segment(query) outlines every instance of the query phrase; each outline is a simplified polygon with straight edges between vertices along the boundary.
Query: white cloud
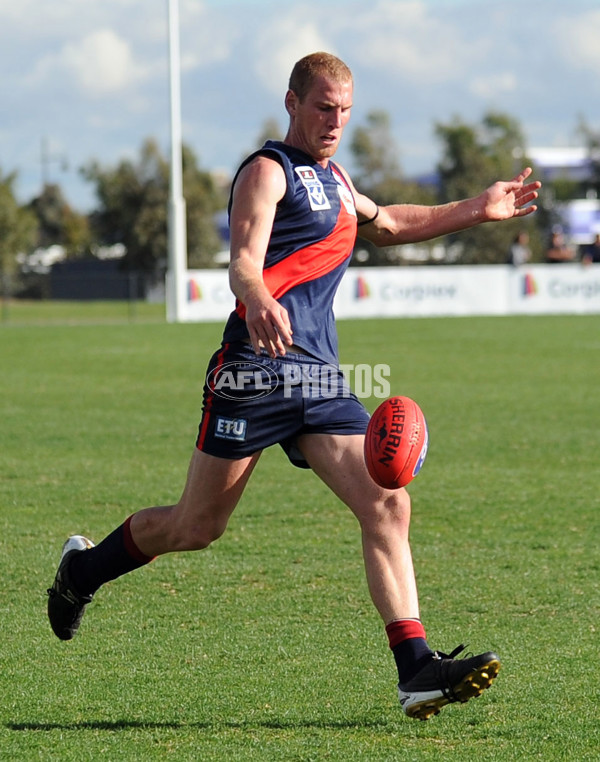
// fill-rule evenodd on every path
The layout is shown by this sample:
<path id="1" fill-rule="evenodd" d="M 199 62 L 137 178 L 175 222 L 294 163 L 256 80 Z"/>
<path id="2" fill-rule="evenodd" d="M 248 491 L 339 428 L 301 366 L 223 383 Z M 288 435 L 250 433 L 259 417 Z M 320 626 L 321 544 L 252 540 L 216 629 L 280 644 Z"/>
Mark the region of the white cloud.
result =
<path id="1" fill-rule="evenodd" d="M 306 14 L 292 12 L 279 14 L 276 21 L 264 27 L 256 39 L 255 70 L 267 92 L 279 95 L 282 99 L 287 87 L 290 72 L 295 62 L 307 54 L 320 50 L 326 50 L 335 54 L 334 46 L 320 31 L 321 26 L 317 20 L 306 20 Z"/>
<path id="2" fill-rule="evenodd" d="M 36 67 L 34 77 L 38 82 L 65 75 L 78 85 L 87 95 L 96 96 L 121 92 L 144 78 L 146 74 L 142 66 L 138 65 L 134 60 L 129 43 L 112 30 L 105 28 L 92 33 L 75 42 L 67 42 L 57 54 L 51 54 L 41 59 Z"/>
<path id="3" fill-rule="evenodd" d="M 511 71 L 506 71 L 501 73 L 490 75 L 483 77 L 476 77 L 471 80 L 468 88 L 471 93 L 482 99 L 487 99 L 516 91 L 518 87 L 518 80 L 516 74 Z"/>
<path id="4" fill-rule="evenodd" d="M 363 7 L 347 21 L 360 35 L 355 54 L 363 66 L 375 69 L 383 68 L 393 71 L 398 79 L 411 80 L 417 79 L 424 85 L 442 83 L 462 74 L 467 68 L 467 64 L 482 48 L 482 41 L 467 40 L 460 25 L 449 23 L 447 14 L 442 18 L 422 0 L 381 0 L 370 7 Z"/>
<path id="5" fill-rule="evenodd" d="M 228 58 L 235 56 L 235 43 L 247 30 L 239 27 L 239 18 L 235 15 L 228 19 L 228 23 L 224 27 L 220 18 L 207 10 L 206 3 L 199 0 L 180 0 L 179 6 L 180 28 L 181 70 L 187 72 L 207 67 L 212 64 L 225 62 Z"/>
<path id="6" fill-rule="evenodd" d="M 563 59 L 571 66 L 578 69 L 589 69 L 597 76 L 600 66 L 600 10 L 594 10 L 576 17 L 564 17 L 557 21 L 554 27 L 557 41 L 557 46 L 561 53 Z"/>
<path id="7" fill-rule="evenodd" d="M 354 73 L 357 87 L 351 131 L 373 107 L 388 110 L 407 174 L 433 168 L 440 152 L 432 126 L 455 115 L 476 122 L 489 107 L 518 117 L 530 144 L 554 143 L 571 134 L 580 113 L 593 128 L 600 128 L 600 6 L 596 0 L 504 0 L 500 4 L 471 0 L 268 0 L 179 0 L 182 74 L 182 108 L 186 139 L 206 166 L 235 166 L 267 117 L 285 121 L 283 98 L 292 64 L 304 54 L 322 48 L 343 57 Z M 92 157 L 108 163 L 116 161 L 126 152 L 135 153 L 148 134 L 168 143 L 167 2 L 143 3 L 139 0 L 58 0 L 54 2 L 0 0 L 0 101 L 3 105 L 0 169 L 18 172 L 24 196 L 39 185 L 39 145 L 42 134 L 68 150 L 71 168 Z M 81 191 L 82 181 L 73 170 L 61 176 L 75 199 Z"/>

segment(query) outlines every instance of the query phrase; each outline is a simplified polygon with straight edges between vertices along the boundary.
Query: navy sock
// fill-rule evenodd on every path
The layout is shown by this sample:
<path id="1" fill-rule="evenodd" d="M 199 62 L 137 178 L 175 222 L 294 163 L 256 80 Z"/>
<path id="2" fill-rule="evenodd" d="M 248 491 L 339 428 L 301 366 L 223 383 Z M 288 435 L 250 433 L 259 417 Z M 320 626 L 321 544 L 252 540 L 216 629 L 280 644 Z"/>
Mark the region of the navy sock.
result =
<path id="1" fill-rule="evenodd" d="M 103 584 L 149 563 L 153 558 L 145 555 L 136 546 L 131 535 L 130 526 L 131 516 L 125 522 L 94 547 L 74 555 L 69 564 L 69 574 L 77 590 L 80 595 L 92 595 Z"/>
<path id="2" fill-rule="evenodd" d="M 426 633 L 419 619 L 405 619 L 392 622 L 386 626 L 386 630 L 389 639 L 390 647 L 393 653 L 398 671 L 399 683 L 404 684 L 412 678 L 433 655 L 433 651 L 429 647 L 426 638 Z"/>
<path id="3" fill-rule="evenodd" d="M 432 658 L 433 652 L 429 647 L 426 640 L 421 638 L 413 638 L 403 641 L 392 649 L 398 671 L 399 683 L 403 685 L 412 679 L 422 667 L 428 661 Z"/>

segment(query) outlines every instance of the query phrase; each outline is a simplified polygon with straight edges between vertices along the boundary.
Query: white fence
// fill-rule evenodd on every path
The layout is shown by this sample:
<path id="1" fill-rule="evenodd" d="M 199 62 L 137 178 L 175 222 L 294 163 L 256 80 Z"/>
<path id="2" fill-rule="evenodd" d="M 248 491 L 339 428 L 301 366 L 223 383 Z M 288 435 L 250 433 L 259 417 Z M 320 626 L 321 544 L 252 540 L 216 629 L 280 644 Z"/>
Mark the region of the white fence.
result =
<path id="1" fill-rule="evenodd" d="M 437 266 L 425 267 L 349 268 L 339 288 L 334 307 L 337 318 L 452 316 L 529 314 L 577 314 L 600 313 L 600 265 L 558 264 L 516 268 L 508 266 Z M 182 319 L 189 322 L 224 320 L 234 307 L 234 299 L 229 287 L 226 270 L 189 270 L 181 281 L 184 289 Z"/>

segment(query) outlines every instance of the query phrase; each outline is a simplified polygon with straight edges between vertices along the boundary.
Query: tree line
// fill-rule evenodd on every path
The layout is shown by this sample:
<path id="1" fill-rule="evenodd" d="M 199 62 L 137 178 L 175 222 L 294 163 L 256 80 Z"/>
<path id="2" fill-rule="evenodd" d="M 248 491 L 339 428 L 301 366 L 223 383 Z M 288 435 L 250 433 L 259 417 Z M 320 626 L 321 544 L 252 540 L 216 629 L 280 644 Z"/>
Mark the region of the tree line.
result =
<path id="1" fill-rule="evenodd" d="M 121 264 L 129 270 L 156 274 L 166 267 L 169 166 L 155 139 L 146 139 L 135 160 L 122 160 L 113 166 L 104 166 L 94 160 L 79 171 L 94 188 L 98 206 L 89 214 L 78 213 L 67 202 L 58 184 L 46 184 L 39 195 L 23 206 L 15 200 L 16 171 L 5 175 L 0 167 L 0 275 L 18 276 L 18 255 L 59 243 L 69 258 L 92 257 L 99 247 L 123 244 L 126 253 Z M 448 123 L 435 123 L 435 134 L 442 148 L 433 182 L 419 182 L 405 178 L 388 113 L 377 109 L 350 133 L 352 172 L 356 186 L 379 203 L 444 203 L 477 194 L 496 180 L 511 178 L 528 161 L 523 132 L 518 122 L 507 114 L 487 112 L 478 124 L 468 124 L 457 117 Z M 219 181 L 210 171 L 203 169 L 190 146 L 183 146 L 183 181 L 187 218 L 188 265 L 193 268 L 212 266 L 215 254 L 223 247 L 215 215 L 227 207 L 228 181 Z M 535 260 L 541 260 L 552 211 L 542 196 L 539 213 L 523 221 L 512 221 L 502 225 L 480 226 L 446 238 L 440 243 L 454 251 L 453 261 L 460 263 L 502 263 L 521 226 L 527 227 Z M 584 196 L 591 188 L 600 194 L 600 133 L 593 131 L 582 119 L 579 130 L 588 147 L 590 156 L 590 174 L 583 184 L 562 177 L 545 190 L 557 201 Z M 380 250 L 359 239 L 360 263 L 372 266 L 398 262 L 398 251 Z M 268 138 L 281 139 L 277 123 L 268 119 L 258 137 L 257 147 Z M 430 242 L 431 249 L 441 242 Z"/>

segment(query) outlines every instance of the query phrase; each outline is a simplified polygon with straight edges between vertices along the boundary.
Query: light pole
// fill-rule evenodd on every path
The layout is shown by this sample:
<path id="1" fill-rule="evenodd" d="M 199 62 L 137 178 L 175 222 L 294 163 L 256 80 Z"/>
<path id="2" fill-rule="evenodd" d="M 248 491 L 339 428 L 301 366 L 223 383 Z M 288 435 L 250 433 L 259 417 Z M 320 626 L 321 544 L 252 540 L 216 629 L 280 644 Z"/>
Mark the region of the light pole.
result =
<path id="1" fill-rule="evenodd" d="M 166 296 L 167 318 L 168 322 L 181 322 L 185 297 L 185 276 L 187 264 L 186 209 L 183 193 L 182 170 L 181 101 L 180 88 L 179 12 L 178 7 L 178 0 L 168 0 L 169 56 L 170 116 L 171 147 L 170 152 L 170 179 L 168 209 L 168 268 L 166 284 Z"/>
<path id="2" fill-rule="evenodd" d="M 68 163 L 66 155 L 62 154 L 53 154 L 50 150 L 48 138 L 44 136 L 41 139 L 41 167 L 42 193 L 50 181 L 50 173 L 49 168 L 51 163 L 54 162 L 60 163 L 61 169 L 65 172 L 68 168 Z"/>

